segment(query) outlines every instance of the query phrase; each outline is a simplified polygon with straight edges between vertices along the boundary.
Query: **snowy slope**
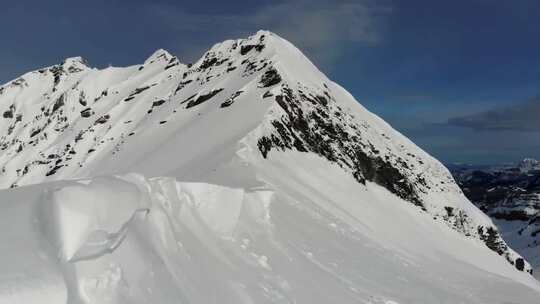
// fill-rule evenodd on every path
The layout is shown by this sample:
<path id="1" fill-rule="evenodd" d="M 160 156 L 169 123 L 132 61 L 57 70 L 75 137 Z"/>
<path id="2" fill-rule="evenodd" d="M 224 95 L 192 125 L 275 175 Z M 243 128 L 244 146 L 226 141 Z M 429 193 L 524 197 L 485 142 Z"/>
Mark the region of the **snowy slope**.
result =
<path id="1" fill-rule="evenodd" d="M 517 271 L 479 243 L 471 242 L 375 184 L 369 183 L 364 190 L 337 166 L 322 162 L 315 156 L 292 153 L 282 155 L 261 173 L 270 185 L 239 188 L 203 183 L 186 183 L 167 178 L 146 179 L 139 175 L 96 178 L 90 181 L 60 182 L 20 188 L 1 193 L 4 206 L 9 212 L 0 214 L 3 230 L 0 248 L 8 262 L 0 264 L 0 303 L 82 303 L 413 303 L 537 303 L 540 287 L 527 273 Z M 320 171 L 314 172 L 307 167 L 302 171 L 281 167 L 281 162 L 291 160 L 318 167 Z M 351 201 L 351 196 L 357 197 L 359 202 Z M 271 171 L 280 171 L 279 178 Z"/>
<path id="2" fill-rule="evenodd" d="M 363 303 L 502 303 L 507 302 L 534 303 L 540 294 L 540 285 L 527 273 L 531 266 L 505 244 L 489 219 L 465 198 L 447 170 L 437 161 L 360 105 L 351 95 L 323 75 L 297 48 L 274 34 L 262 31 L 249 38 L 216 43 L 195 65 L 185 65 L 161 49 L 140 65 L 124 68 L 92 69 L 80 58 L 68 59 L 62 64 L 26 74 L 0 88 L 0 127 L 5 131 L 0 139 L 1 187 L 20 187 L 0 193 L 7 210 L 2 215 L 13 229 L 4 229 L 0 237 L 19 242 L 3 244 L 2 251 L 28 256 L 13 264 L 0 266 L 6 269 L 0 283 L 0 302 L 32 303 L 34 297 L 50 297 L 50 302 L 91 303 L 186 303 Z M 123 175 L 133 171 L 147 176 Z M 39 269 L 39 275 L 31 276 L 31 269 Z"/>

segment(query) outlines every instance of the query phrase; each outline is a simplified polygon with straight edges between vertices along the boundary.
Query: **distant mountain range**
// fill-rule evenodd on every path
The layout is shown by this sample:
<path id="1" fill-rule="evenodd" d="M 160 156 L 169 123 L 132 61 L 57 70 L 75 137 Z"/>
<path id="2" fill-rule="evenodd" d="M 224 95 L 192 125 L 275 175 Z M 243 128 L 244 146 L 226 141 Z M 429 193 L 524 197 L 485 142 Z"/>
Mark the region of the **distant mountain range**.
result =
<path id="1" fill-rule="evenodd" d="M 540 267 L 540 161 L 535 159 L 527 158 L 516 164 L 508 164 L 489 166 L 480 166 L 456 164 L 448 166 L 465 195 L 477 206 L 492 218 L 506 241 L 531 262 L 537 272 Z"/>

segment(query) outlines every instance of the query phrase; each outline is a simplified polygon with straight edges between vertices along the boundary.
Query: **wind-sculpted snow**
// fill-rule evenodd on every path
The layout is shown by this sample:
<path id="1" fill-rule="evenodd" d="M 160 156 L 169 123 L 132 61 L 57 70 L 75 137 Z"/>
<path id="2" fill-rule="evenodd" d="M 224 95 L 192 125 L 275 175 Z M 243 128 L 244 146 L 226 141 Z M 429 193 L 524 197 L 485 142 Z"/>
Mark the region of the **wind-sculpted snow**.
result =
<path id="1" fill-rule="evenodd" d="M 536 303 L 540 290 L 538 283 L 525 273 L 520 273 L 478 244 L 449 231 L 447 227 L 412 205 L 405 203 L 378 185 L 367 181 L 365 189 L 357 186 L 357 182 L 340 168 L 313 156 L 291 153 L 277 156 L 259 171 L 258 184 L 248 188 L 238 188 L 204 183 L 178 182 L 171 178 L 148 179 L 136 174 L 38 185 L 0 192 L 5 211 L 0 215 L 0 221 L 4 227 L 0 236 L 0 247 L 5 257 L 0 264 L 0 303 L 179 303 L 377 303 L 505 303 L 509 302 Z M 304 169 L 298 170 L 288 166 L 292 161 L 300 163 Z M 349 200 L 351 195 L 360 198 L 360 203 Z M 311 170 L 309 165 L 319 167 L 318 171 Z"/>
<path id="2" fill-rule="evenodd" d="M 177 303 L 179 299 L 193 303 L 206 303 L 215 302 L 215 295 L 204 293 L 203 282 L 209 287 L 224 288 L 228 286 L 226 280 L 215 286 L 219 282 L 214 276 L 228 270 L 234 280 L 234 270 L 228 262 L 231 248 L 223 248 L 223 241 L 228 243 L 241 232 L 245 240 L 252 234 L 256 235 L 256 230 L 246 230 L 240 225 L 254 225 L 262 231 L 268 224 L 268 210 L 273 191 L 262 189 L 245 190 L 200 183 L 177 183 L 174 179 L 158 178 L 148 180 L 134 174 L 120 177 L 104 177 L 65 184 L 57 188 L 44 186 L 44 193 L 27 200 L 18 196 L 14 206 L 15 213 L 22 222 L 7 236 L 20 237 L 23 246 L 31 234 L 39 233 L 38 238 L 46 240 L 37 251 L 38 255 L 29 263 L 37 263 L 38 267 L 59 267 L 56 271 L 62 278 L 43 279 L 45 286 L 55 280 L 64 280 L 65 290 L 59 286 L 56 294 L 65 297 L 55 303 L 161 303 Z M 7 288 L 9 275 L 25 272 L 23 268 L 6 269 L 7 265 L 0 263 L 4 275 L 0 281 L 0 303 L 10 300 L 14 303 L 35 303 L 22 301 L 34 289 L 21 290 L 13 294 Z M 254 254 L 246 255 L 246 263 L 258 263 L 265 259 Z M 223 299 L 231 303 L 235 292 Z M 205 260 L 223 269 L 213 269 Z M 25 227 L 26 218 L 35 222 Z M 51 298 L 39 299 L 47 304 Z M 240 250 L 233 242 L 229 247 Z M 201 269 L 205 272 L 203 276 L 197 274 Z"/>
<path id="3" fill-rule="evenodd" d="M 162 49 L 157 51 L 141 65 L 124 68 L 91 69 L 81 58 L 67 59 L 64 63 L 24 75 L 0 88 L 0 129 L 5 130 L 0 140 L 0 187 L 15 189 L 0 194 L 0 199 L 40 189 L 47 193 L 32 198 L 16 197 L 22 206 L 39 206 L 40 230 L 35 231 L 23 221 L 18 225 L 31 237 L 9 252 L 30 248 L 45 252 L 44 267 L 46 285 L 59 290 L 54 296 L 69 298 L 67 303 L 178 303 L 330 303 L 384 303 L 388 301 L 420 303 L 481 303 L 517 299 L 523 303 L 533 303 L 539 288 L 527 272 L 531 266 L 504 243 L 491 221 L 465 198 L 445 167 L 377 117 L 366 110 L 348 93 L 321 73 L 298 49 L 274 34 L 262 31 L 251 37 L 217 43 L 196 63 L 186 65 Z M 39 289 L 25 287 L 16 297 L 24 297 Z M 137 172 L 148 177 L 167 176 L 171 178 L 146 178 L 126 172 Z M 18 263 L 13 269 L 27 269 Z M 311 281 L 328 288 L 315 287 Z M 76 182 L 62 181 L 84 178 Z"/>

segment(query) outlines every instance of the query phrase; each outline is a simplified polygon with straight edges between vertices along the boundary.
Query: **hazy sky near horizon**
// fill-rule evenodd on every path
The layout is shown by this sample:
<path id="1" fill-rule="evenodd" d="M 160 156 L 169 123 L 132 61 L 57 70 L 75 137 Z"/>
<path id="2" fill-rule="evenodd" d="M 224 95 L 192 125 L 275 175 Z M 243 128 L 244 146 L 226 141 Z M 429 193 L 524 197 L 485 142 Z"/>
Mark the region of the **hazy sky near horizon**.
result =
<path id="1" fill-rule="evenodd" d="M 0 13 L 0 25 L 3 29 L 0 53 L 0 83 L 4 83 L 28 71 L 57 63 L 66 57 L 83 56 L 95 67 L 122 66 L 140 63 L 156 49 L 165 48 L 185 62 L 196 61 L 212 44 L 228 39 L 245 37 L 261 29 L 271 30 L 294 43 L 331 78 L 346 88 L 366 107 L 376 113 L 434 156 L 446 162 L 492 163 L 514 161 L 524 157 L 540 157 L 540 38 L 540 3 L 536 0 L 505 1 L 493 0 L 466 0 L 444 1 L 420 0 L 308 0 L 209 1 L 129 0 L 60 1 L 19 0 L 3 3 Z"/>

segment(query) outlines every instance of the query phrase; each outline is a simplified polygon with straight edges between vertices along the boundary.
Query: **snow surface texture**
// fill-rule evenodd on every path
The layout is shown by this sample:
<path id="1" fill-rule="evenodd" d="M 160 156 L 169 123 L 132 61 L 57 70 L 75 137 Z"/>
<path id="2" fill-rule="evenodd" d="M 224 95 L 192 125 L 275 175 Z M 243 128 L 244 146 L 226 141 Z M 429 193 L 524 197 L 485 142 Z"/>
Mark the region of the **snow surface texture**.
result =
<path id="1" fill-rule="evenodd" d="M 0 106 L 2 110 L 0 148 L 0 186 L 13 189 L 0 191 L 2 205 L 0 243 L 5 263 L 0 263 L 0 303 L 402 303 L 538 303 L 540 285 L 527 273 L 531 266 L 505 244 L 489 219 L 466 199 L 443 166 L 358 103 L 345 90 L 325 77 L 298 49 L 274 34 L 262 31 L 246 39 L 226 41 L 214 46 L 194 65 L 185 65 L 161 49 L 139 66 L 99 70 L 91 68 L 80 58 L 67 59 L 63 64 L 23 75 L 0 88 Z"/>

